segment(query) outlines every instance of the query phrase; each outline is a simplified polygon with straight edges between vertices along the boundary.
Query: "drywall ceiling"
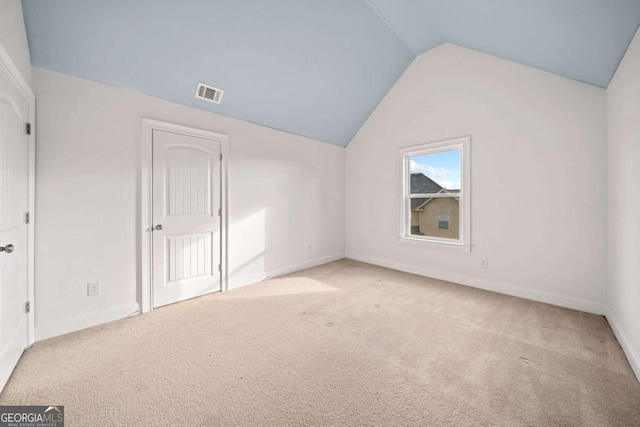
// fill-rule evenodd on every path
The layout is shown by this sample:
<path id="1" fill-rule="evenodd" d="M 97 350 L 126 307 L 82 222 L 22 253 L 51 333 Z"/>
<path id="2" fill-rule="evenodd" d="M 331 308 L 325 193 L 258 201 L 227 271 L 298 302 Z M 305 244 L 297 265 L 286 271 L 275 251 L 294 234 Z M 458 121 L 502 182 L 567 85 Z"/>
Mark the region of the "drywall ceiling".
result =
<path id="1" fill-rule="evenodd" d="M 640 0 L 245 0 L 22 0 L 33 65 L 154 96 L 342 146 L 344 147 L 417 54 L 445 42 L 450 42 L 606 88 L 640 21 Z M 220 106 L 194 98 L 198 81 L 225 90 Z"/>
<path id="2" fill-rule="evenodd" d="M 23 0 L 23 9 L 33 65 L 124 88 L 342 146 L 346 144 L 414 58 L 413 54 L 364 0 Z M 198 81 L 225 90 L 220 106 L 194 98 Z"/>
<path id="3" fill-rule="evenodd" d="M 444 42 L 452 43 L 601 87 L 607 87 L 624 53 L 640 24 L 640 0 L 367 0 L 411 50 L 417 55 Z"/>

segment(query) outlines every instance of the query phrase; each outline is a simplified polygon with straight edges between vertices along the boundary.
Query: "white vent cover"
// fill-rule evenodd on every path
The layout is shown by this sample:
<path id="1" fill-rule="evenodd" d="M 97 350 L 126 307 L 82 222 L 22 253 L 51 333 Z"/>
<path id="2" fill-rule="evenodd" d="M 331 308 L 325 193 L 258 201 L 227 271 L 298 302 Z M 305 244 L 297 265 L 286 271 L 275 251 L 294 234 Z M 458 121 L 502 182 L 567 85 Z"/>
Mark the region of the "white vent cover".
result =
<path id="1" fill-rule="evenodd" d="M 220 105 L 224 91 L 220 89 L 200 83 L 198 83 L 197 88 L 196 94 L 196 98 L 215 103 Z"/>

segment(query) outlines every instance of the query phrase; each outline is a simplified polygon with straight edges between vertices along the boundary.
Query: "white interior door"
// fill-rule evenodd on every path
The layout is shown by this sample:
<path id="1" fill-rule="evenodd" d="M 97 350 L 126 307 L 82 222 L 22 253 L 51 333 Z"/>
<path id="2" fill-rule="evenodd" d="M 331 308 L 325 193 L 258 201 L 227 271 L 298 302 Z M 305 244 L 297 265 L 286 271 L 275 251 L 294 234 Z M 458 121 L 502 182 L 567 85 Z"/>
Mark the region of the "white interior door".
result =
<path id="1" fill-rule="evenodd" d="M 5 75 L 0 72 L 0 390 L 3 388 L 28 342 L 28 318 L 24 308 L 27 298 L 27 275 L 28 233 L 25 216 L 28 209 L 28 138 L 25 131 L 25 125 L 28 115 L 28 104 Z"/>
<path id="2" fill-rule="evenodd" d="M 152 135 L 153 215 L 153 244 L 153 308 L 212 292 L 221 290 L 220 255 L 221 248 L 220 239 L 221 176 L 220 141 L 154 129 Z"/>

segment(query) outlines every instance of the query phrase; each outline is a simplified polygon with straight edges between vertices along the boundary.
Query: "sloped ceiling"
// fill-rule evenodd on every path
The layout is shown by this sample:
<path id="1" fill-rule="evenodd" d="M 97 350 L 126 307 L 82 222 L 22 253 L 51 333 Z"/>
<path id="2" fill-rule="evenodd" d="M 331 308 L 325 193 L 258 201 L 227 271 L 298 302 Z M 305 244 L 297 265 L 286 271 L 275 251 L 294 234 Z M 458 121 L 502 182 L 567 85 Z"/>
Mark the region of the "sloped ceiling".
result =
<path id="1" fill-rule="evenodd" d="M 452 43 L 601 87 L 607 87 L 624 53 L 640 24 L 640 0 L 367 0 L 371 5 L 413 52 L 417 55 L 444 42 Z"/>
<path id="2" fill-rule="evenodd" d="M 345 146 L 416 55 L 446 41 L 606 88 L 640 21 L 640 0 L 179 0 L 22 0 L 33 65 L 124 88 L 334 144 Z M 226 90 L 221 105 L 209 104 L 194 97 L 198 81 Z"/>
<path id="3" fill-rule="evenodd" d="M 346 144 L 414 58 L 413 54 L 364 0 L 23 0 L 23 8 L 33 65 L 124 88 L 342 146 Z M 225 90 L 221 105 L 195 99 L 196 86 L 199 81 Z"/>

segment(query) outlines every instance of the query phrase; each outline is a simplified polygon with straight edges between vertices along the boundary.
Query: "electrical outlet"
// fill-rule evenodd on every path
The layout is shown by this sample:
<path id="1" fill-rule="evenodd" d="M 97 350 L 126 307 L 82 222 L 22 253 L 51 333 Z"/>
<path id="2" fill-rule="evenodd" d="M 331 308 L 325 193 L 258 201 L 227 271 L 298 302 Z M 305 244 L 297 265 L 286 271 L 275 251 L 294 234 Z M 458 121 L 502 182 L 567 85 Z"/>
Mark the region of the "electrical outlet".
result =
<path id="1" fill-rule="evenodd" d="M 480 261 L 480 268 L 488 269 L 488 259 L 486 258 L 482 258 Z"/>
<path id="2" fill-rule="evenodd" d="M 92 282 L 87 284 L 87 295 L 90 296 L 95 296 L 100 295 L 101 291 L 101 282 Z"/>

